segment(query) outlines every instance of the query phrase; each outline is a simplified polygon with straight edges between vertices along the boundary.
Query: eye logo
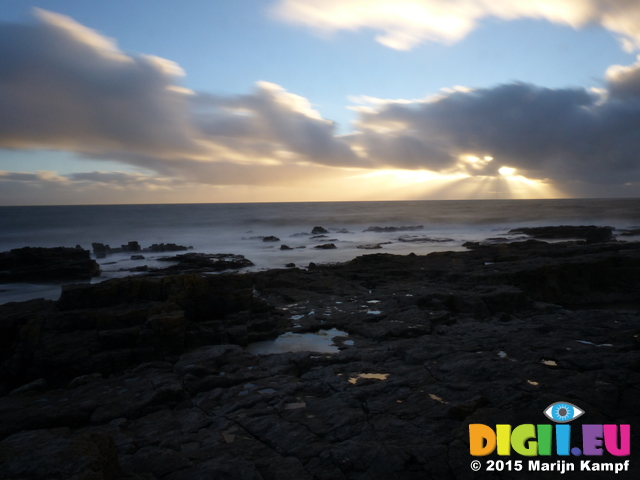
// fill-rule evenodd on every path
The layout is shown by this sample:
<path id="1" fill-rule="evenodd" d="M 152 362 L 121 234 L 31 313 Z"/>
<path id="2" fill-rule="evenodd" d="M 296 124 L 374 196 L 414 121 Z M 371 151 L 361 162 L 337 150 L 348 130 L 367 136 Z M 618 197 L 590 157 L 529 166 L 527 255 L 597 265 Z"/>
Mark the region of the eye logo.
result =
<path id="1" fill-rule="evenodd" d="M 552 404 L 544 410 L 544 414 L 551 420 L 557 423 L 567 423 L 578 418 L 585 413 L 585 412 L 575 405 L 567 402 L 557 402 Z"/>

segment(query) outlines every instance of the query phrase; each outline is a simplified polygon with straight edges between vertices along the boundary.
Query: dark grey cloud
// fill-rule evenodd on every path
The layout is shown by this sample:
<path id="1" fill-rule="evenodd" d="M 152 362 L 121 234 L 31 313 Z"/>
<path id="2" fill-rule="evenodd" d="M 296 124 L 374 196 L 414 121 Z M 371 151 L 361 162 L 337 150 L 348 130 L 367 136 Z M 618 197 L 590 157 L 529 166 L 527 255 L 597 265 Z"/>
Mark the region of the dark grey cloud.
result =
<path id="1" fill-rule="evenodd" d="M 361 113 L 359 121 L 360 133 L 351 136 L 351 144 L 363 146 L 378 165 L 398 168 L 428 169 L 442 172 L 461 169 L 473 175 L 497 175 L 500 167 L 507 166 L 530 178 L 549 179 L 560 181 L 615 182 L 629 181 L 629 176 L 640 179 L 640 164 L 637 157 L 640 146 L 640 78 L 636 67 L 617 76 L 609 75 L 608 91 L 597 92 L 579 88 L 551 89 L 520 83 L 502 85 L 492 88 L 448 92 L 435 99 L 413 102 L 390 102 Z M 464 160 L 465 155 L 493 157 L 493 161 L 472 163 Z"/>
<path id="2" fill-rule="evenodd" d="M 194 122 L 204 136 L 219 145 L 223 145 L 235 151 L 242 151 L 247 154 L 269 157 L 274 157 L 274 152 L 289 152 L 302 159 L 329 166 L 363 166 L 364 162 L 358 159 L 348 145 L 335 135 L 335 126 L 333 122 L 322 118 L 311 106 L 307 99 L 288 92 L 278 85 L 266 82 L 258 82 L 255 91 L 251 94 L 232 97 L 223 97 L 202 93 L 193 98 Z"/>
<path id="3" fill-rule="evenodd" d="M 64 16 L 36 9 L 38 23 L 31 25 L 1 24 L 0 30 L 0 146 L 14 148 L 33 148 L 42 147 L 81 151 L 136 151 L 159 155 L 175 152 L 198 152 L 202 148 L 192 137 L 187 111 L 189 94 L 176 84 L 182 72 L 176 64 L 156 57 L 142 55 L 132 56 L 121 53 L 112 41 Z"/>

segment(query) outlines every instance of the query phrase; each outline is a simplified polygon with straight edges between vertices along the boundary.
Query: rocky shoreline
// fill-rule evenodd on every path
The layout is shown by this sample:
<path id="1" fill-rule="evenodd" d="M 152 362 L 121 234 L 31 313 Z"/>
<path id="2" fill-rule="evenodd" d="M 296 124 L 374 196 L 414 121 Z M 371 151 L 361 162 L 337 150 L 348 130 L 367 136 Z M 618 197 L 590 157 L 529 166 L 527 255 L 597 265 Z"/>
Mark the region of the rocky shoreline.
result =
<path id="1" fill-rule="evenodd" d="M 581 232 L 585 240 L 555 243 L 533 240 L 496 244 L 469 244 L 469 251 L 400 256 L 385 254 L 362 255 L 347 263 L 234 274 L 203 275 L 199 272 L 157 276 L 140 276 L 64 287 L 59 301 L 36 300 L 0 306 L 0 478 L 23 479 L 421 479 L 539 479 L 540 472 L 471 472 L 468 439 L 469 423 L 499 424 L 550 423 L 541 412 L 555 401 L 570 401 L 585 410 L 584 423 L 631 424 L 631 472 L 617 474 L 625 478 L 638 478 L 640 406 L 640 243 L 611 241 L 602 230 Z M 252 355 L 245 347 L 255 341 L 273 339 L 287 332 L 315 332 L 334 328 L 349 335 L 334 338 L 339 353 L 294 352 L 274 355 Z M 546 478 L 585 478 L 583 473 L 568 473 Z M 611 478 L 611 472 L 591 472 L 587 478 Z M 194 253 L 180 255 L 188 264 Z"/>

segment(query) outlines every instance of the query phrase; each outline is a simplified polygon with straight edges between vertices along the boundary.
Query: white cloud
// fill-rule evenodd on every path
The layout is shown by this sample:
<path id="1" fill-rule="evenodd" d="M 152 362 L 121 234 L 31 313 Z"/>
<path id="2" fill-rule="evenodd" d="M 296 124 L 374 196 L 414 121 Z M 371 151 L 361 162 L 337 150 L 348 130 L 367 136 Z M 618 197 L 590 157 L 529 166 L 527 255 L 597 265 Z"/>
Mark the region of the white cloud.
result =
<path id="1" fill-rule="evenodd" d="M 618 35 L 626 50 L 640 48 L 640 3 L 635 0 L 280 0 L 273 10 L 276 17 L 284 21 L 305 26 L 321 32 L 329 32 L 339 30 L 356 30 L 366 28 L 382 32 L 375 38 L 380 44 L 399 50 L 408 50 L 423 42 L 432 41 L 444 43 L 451 43 L 461 40 L 485 18 L 494 17 L 505 20 L 524 18 L 542 19 L 578 29 L 589 24 L 598 24 Z"/>

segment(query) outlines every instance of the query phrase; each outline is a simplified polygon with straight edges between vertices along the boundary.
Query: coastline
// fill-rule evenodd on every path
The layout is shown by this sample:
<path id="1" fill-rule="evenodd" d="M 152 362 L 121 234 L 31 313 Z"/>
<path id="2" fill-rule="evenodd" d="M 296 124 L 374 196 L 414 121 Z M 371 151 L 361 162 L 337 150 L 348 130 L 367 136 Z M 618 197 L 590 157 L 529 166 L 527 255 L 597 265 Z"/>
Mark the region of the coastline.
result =
<path id="1" fill-rule="evenodd" d="M 343 264 L 212 275 L 182 274 L 157 278 L 130 277 L 91 284 L 66 286 L 59 302 L 37 300 L 0 306 L 3 395 L 0 399 L 0 463 L 6 478 L 64 478 L 63 471 L 81 477 L 90 470 L 106 478 L 314 478 L 471 478 L 468 432 L 469 423 L 497 424 L 544 423 L 543 408 L 556 401 L 569 401 L 582 407 L 589 423 L 632 424 L 631 461 L 638 457 L 638 387 L 640 383 L 640 244 L 629 242 L 528 242 L 476 245 L 466 252 L 444 252 L 425 255 L 368 254 Z M 349 335 L 334 338 L 339 354 L 296 352 L 273 355 L 251 355 L 245 345 L 289 332 L 302 333 L 335 328 Z M 530 478 L 521 472 L 501 472 L 501 478 Z M 45 460 L 49 454 L 70 459 L 63 463 Z M 597 472 L 589 478 L 605 478 L 606 472 Z"/>

